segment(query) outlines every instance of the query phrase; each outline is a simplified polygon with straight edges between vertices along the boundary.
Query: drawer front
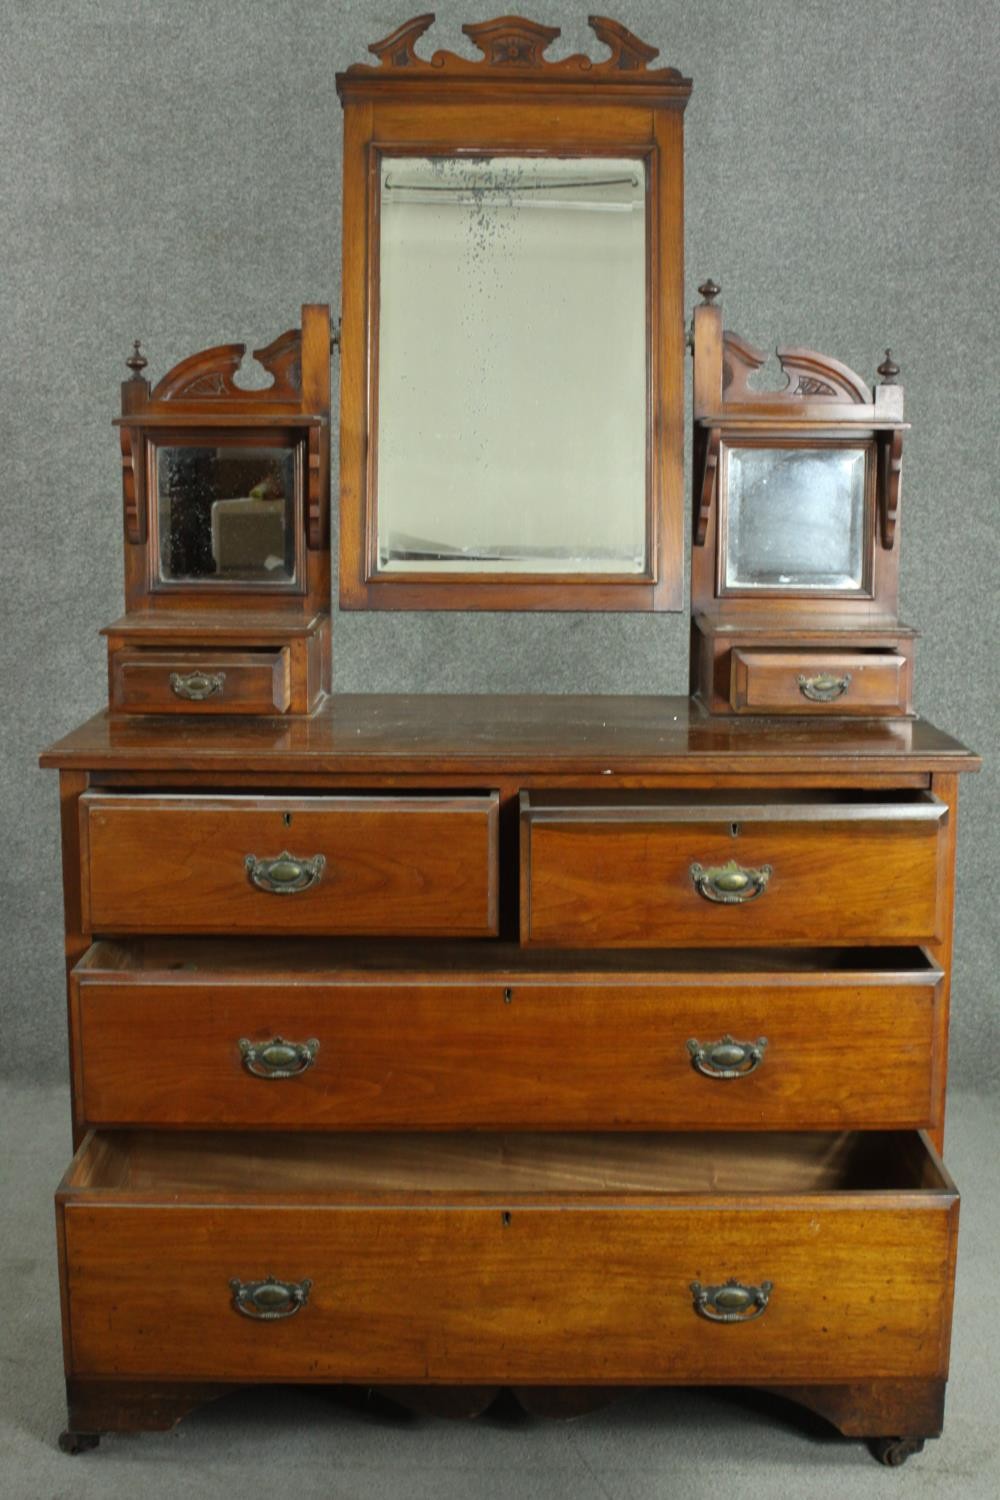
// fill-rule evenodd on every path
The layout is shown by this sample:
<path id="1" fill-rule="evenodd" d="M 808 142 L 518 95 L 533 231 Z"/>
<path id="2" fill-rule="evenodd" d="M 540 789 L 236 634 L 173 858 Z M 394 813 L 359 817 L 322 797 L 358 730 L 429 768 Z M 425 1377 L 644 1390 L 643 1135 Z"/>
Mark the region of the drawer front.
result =
<path id="1" fill-rule="evenodd" d="M 870 803 L 713 805 L 535 804 L 522 793 L 521 941 L 530 946 L 703 946 L 893 944 L 939 940 L 943 933 L 946 886 L 942 833 L 948 808 L 928 793 L 908 802 Z"/>
<path id="2" fill-rule="evenodd" d="M 446 975 L 405 975 L 391 983 L 283 982 L 278 975 L 118 977 L 80 969 L 73 978 L 73 1013 L 83 1116 L 88 1124 L 321 1129 L 381 1128 L 802 1129 L 921 1126 L 932 1122 L 941 977 L 937 972 L 838 975 L 738 974 L 579 980 L 556 984 L 514 977 L 452 984 Z"/>
<path id="3" fill-rule="evenodd" d="M 279 714 L 287 711 L 290 703 L 290 674 L 289 647 L 271 651 L 188 651 L 124 648 L 114 653 L 111 663 L 111 702 L 113 709 L 139 713 Z"/>
<path id="4" fill-rule="evenodd" d="M 894 653 L 835 652 L 734 649 L 731 655 L 730 703 L 735 712 L 823 715 L 903 715 L 910 710 L 912 661 Z"/>
<path id="5" fill-rule="evenodd" d="M 497 796 L 306 797 L 142 795 L 86 793 L 80 799 L 83 914 L 86 930 L 110 932 L 433 935 L 491 936 L 497 931 Z"/>
<path id="6" fill-rule="evenodd" d="M 943 1192 L 719 1196 L 710 1200 L 680 1196 L 662 1206 L 603 1205 L 598 1201 L 456 1204 L 441 1192 L 407 1203 L 281 1201 L 281 1182 L 271 1178 L 272 1201 L 254 1204 L 221 1190 L 214 1201 L 173 1191 L 171 1203 L 159 1201 L 155 1180 L 106 1192 L 99 1204 L 73 1194 L 63 1204 L 69 1371 L 72 1376 L 201 1378 L 215 1380 L 573 1383 L 790 1383 L 940 1376 L 946 1369 L 957 1202 Z M 748 1290 L 747 1327 L 721 1321 L 714 1292 L 732 1278 Z M 265 1321 L 239 1310 L 234 1301 L 255 1312 L 254 1285 L 276 1279 L 285 1286 L 274 1302 L 285 1315 Z"/>

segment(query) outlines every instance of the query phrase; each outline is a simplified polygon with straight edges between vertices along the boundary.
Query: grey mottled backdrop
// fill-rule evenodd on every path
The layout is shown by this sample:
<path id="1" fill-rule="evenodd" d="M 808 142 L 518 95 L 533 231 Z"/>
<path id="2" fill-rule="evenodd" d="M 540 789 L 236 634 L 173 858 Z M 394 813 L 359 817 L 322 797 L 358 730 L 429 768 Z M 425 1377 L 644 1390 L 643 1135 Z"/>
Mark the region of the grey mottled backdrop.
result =
<path id="1" fill-rule="evenodd" d="M 266 342 L 296 320 L 302 300 L 339 301 L 341 113 L 332 78 L 418 6 L 307 0 L 0 0 L 0 442 L 2 755 L 0 1068 L 20 1076 L 56 1076 L 65 1068 L 56 777 L 34 769 L 38 750 L 104 704 L 106 667 L 97 629 L 121 611 L 120 469 L 111 421 L 131 339 L 144 338 L 154 379 L 185 354 L 220 341 Z M 1000 1080 L 1000 1044 L 992 993 L 998 971 L 995 784 L 997 511 L 997 141 L 998 10 L 991 0 L 838 0 L 675 0 L 619 6 L 614 13 L 696 81 L 687 116 L 687 301 L 707 273 L 721 281 L 729 323 L 756 343 L 804 343 L 835 355 L 870 378 L 888 342 L 901 363 L 910 420 L 903 509 L 903 617 L 925 631 L 917 661 L 918 708 L 991 758 L 985 774 L 964 782 L 954 1001 L 954 1069 L 966 1083 Z M 686 692 L 686 617 L 350 614 L 334 616 L 336 690 Z M 590 48 L 583 4 L 532 0 L 528 12 L 564 28 L 558 51 Z M 447 0 L 430 43 L 461 48 L 460 22 L 488 17 Z"/>

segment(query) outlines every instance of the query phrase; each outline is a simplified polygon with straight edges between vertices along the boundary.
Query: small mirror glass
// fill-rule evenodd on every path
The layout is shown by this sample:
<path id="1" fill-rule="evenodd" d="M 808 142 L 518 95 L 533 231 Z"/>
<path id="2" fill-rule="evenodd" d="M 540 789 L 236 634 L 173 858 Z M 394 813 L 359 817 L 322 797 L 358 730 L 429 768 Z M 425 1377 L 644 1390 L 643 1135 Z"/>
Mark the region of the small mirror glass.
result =
<path id="1" fill-rule="evenodd" d="M 156 513 L 158 529 L 159 577 L 165 583 L 237 583 L 270 586 L 294 584 L 296 572 L 295 523 L 295 449 L 288 447 L 228 445 L 224 446 L 160 446 L 155 453 Z"/>
<path id="2" fill-rule="evenodd" d="M 643 160 L 608 158 L 382 156 L 380 175 L 376 505 L 377 568 L 382 573 L 643 575 L 648 569 L 647 482 L 646 177 Z"/>
<path id="3" fill-rule="evenodd" d="M 722 580 L 725 591 L 769 590 L 861 592 L 865 589 L 868 448 L 843 446 L 771 448 L 750 446 L 726 447 L 723 476 L 724 516 Z"/>

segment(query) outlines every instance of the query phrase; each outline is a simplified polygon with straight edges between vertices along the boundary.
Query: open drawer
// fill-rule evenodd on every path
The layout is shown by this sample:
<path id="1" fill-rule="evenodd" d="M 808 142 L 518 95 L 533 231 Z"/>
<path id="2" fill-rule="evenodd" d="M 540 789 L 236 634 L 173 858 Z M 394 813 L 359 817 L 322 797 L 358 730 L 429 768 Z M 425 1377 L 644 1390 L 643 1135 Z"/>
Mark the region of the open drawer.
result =
<path id="1" fill-rule="evenodd" d="M 947 1368 L 958 1194 L 925 1139 L 915 1134 L 725 1136 L 481 1135 L 228 1136 L 98 1133 L 87 1136 L 58 1191 L 67 1371 L 71 1376 L 224 1380 L 446 1383 L 790 1383 L 943 1376 Z"/>
<path id="2" fill-rule="evenodd" d="M 521 941 L 530 946 L 613 947 L 887 944 L 935 942 L 945 934 L 947 805 L 928 791 L 791 791 L 778 788 L 771 792 L 521 793 Z"/>
<path id="3" fill-rule="evenodd" d="M 90 1125 L 265 1129 L 315 1129 L 809 1129 L 921 1126 L 937 1123 L 943 973 L 920 949 L 685 950 L 536 954 L 511 944 L 405 945 L 270 941 L 173 938 L 95 943 L 71 977 L 71 1018 L 77 1074 L 78 1119 Z"/>

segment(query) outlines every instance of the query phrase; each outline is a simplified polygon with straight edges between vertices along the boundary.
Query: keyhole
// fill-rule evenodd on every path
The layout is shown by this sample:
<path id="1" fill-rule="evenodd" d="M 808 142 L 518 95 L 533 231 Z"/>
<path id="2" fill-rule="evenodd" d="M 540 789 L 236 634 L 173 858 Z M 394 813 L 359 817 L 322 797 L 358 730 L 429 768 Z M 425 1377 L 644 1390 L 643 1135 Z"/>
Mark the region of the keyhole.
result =
<path id="1" fill-rule="evenodd" d="M 504 1211 L 501 1216 L 502 1225 L 506 1227 L 510 1225 L 512 1216 L 509 1211 Z"/>
<path id="2" fill-rule="evenodd" d="M 508 1005 L 512 1003 L 513 993 L 511 988 L 505 988 L 503 996 L 504 1003 Z"/>
<path id="3" fill-rule="evenodd" d="M 737 822 L 731 823 L 730 830 L 731 834 L 734 838 L 739 836 L 741 832 L 741 825 Z"/>
<path id="4" fill-rule="evenodd" d="M 288 812 L 284 812 L 282 821 L 285 827 L 290 827 L 292 823 L 292 813 Z"/>

